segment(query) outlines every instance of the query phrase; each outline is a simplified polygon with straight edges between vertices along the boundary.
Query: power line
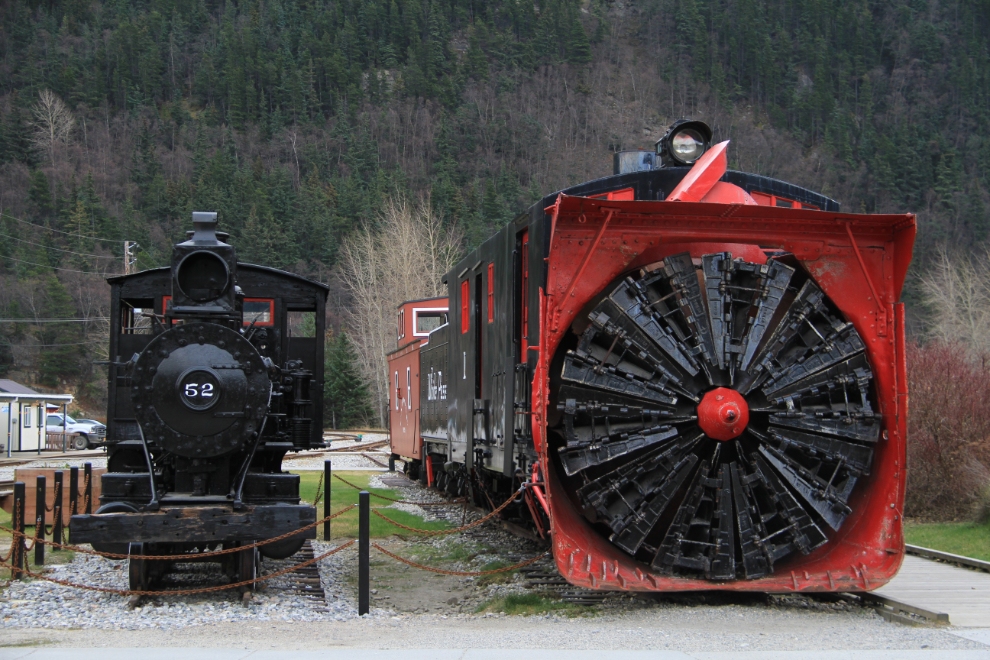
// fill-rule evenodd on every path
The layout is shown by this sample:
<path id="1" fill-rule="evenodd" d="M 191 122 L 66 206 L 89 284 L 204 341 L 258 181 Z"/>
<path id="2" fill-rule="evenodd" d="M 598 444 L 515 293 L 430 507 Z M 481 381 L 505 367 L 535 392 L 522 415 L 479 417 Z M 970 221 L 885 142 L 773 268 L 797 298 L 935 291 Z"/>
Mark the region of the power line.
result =
<path id="1" fill-rule="evenodd" d="M 72 343 L 50 344 L 19 344 L 7 343 L 12 348 L 48 348 L 70 346 L 74 346 L 87 345 L 97 343 L 102 343 L 109 340 L 92 340 L 84 342 Z"/>
<path id="2" fill-rule="evenodd" d="M 11 257 L 0 257 L 0 259 L 7 259 L 16 262 L 55 270 L 59 270 L 67 272 L 71 272 L 87 274 L 94 274 L 104 276 L 108 274 L 106 273 L 98 271 L 88 271 L 58 267 L 21 260 Z"/>
<path id="3" fill-rule="evenodd" d="M 109 317 L 92 317 L 88 318 L 38 319 L 6 319 L 0 318 L 0 323 L 24 323 L 28 324 L 49 323 L 83 322 L 100 321 L 109 321 Z"/>
<path id="4" fill-rule="evenodd" d="M 43 248 L 80 256 L 92 257 L 100 259 L 114 259 L 118 258 L 111 255 L 109 256 L 98 255 L 86 253 L 82 253 L 66 250 L 29 241 L 13 236 L 2 233 L 0 233 L 1 236 L 25 243 Z"/>
<path id="5" fill-rule="evenodd" d="M 115 243 L 120 242 L 116 239 L 108 239 L 92 236 L 86 236 L 60 230 L 47 228 L 40 225 L 17 218 L 7 213 L 0 212 L 0 216 L 11 219 L 23 224 L 53 232 L 86 239 Z"/>

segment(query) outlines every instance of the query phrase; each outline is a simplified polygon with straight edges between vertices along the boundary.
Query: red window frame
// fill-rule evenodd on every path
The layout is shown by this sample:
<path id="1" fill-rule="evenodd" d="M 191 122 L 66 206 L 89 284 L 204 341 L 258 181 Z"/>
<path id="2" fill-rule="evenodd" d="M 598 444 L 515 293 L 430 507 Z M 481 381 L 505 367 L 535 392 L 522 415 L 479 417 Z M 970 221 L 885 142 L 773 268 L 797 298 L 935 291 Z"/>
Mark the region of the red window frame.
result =
<path id="1" fill-rule="evenodd" d="M 488 266 L 488 288 L 487 293 L 488 311 L 487 309 L 488 317 L 488 323 L 490 324 L 494 322 L 494 264 L 490 263 Z"/>
<path id="2" fill-rule="evenodd" d="M 274 299 L 249 298 L 245 298 L 243 302 L 267 302 L 269 307 L 269 322 L 258 322 L 254 324 L 257 326 L 274 326 Z M 169 301 L 172 299 L 172 296 L 163 296 L 162 314 L 164 315 L 167 311 Z M 250 325 L 250 322 L 246 321 L 242 325 Z"/>
<path id="3" fill-rule="evenodd" d="M 461 331 L 463 335 L 468 332 L 470 328 L 470 279 L 465 279 L 461 285 Z"/>

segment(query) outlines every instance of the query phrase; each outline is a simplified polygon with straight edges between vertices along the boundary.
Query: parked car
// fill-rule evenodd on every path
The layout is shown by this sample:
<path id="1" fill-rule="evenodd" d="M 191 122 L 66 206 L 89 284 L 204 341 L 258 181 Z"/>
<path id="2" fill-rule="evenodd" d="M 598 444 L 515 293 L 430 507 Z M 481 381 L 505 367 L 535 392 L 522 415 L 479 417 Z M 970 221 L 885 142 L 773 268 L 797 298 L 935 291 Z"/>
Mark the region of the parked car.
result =
<path id="1" fill-rule="evenodd" d="M 72 441 L 74 449 L 84 450 L 104 441 L 106 436 L 106 426 L 97 421 L 85 419 L 77 420 L 66 414 L 64 431 L 68 434 L 75 434 Z M 46 433 L 63 433 L 63 417 L 61 413 L 47 414 Z"/>

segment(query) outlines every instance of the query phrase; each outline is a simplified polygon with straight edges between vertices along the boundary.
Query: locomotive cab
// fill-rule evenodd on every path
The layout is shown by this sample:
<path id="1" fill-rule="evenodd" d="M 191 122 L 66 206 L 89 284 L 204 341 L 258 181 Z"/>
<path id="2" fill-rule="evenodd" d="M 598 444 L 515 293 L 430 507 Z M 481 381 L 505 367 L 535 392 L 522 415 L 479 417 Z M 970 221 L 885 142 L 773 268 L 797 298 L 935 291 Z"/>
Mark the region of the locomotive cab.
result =
<path id="1" fill-rule="evenodd" d="M 191 550 L 228 548 L 288 534 L 316 521 L 316 507 L 300 503 L 299 476 L 283 472 L 280 465 L 287 452 L 322 447 L 322 407 L 313 403 L 322 400 L 324 318 L 327 287 L 278 270 L 238 262 L 225 233 L 216 231 L 216 213 L 193 213 L 194 229 L 173 251 L 171 266 L 111 279 L 111 365 L 109 370 L 108 471 L 102 478 L 101 505 L 95 514 L 74 516 L 69 524 L 74 541 L 92 543 L 96 549 L 133 555 L 180 555 Z M 279 559 L 295 553 L 306 539 L 315 538 L 315 527 L 259 547 L 262 555 Z M 259 548 L 223 556 L 240 580 L 253 578 Z M 150 560 L 132 559 L 131 588 L 144 589 L 165 565 Z"/>

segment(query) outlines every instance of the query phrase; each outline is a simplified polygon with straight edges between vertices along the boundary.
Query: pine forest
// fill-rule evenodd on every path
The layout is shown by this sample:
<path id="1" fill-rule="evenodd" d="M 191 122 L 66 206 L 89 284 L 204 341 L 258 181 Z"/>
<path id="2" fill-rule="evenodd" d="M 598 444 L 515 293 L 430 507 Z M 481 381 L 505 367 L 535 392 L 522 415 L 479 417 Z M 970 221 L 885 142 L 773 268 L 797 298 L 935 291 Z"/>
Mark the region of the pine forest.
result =
<path id="1" fill-rule="evenodd" d="M 8 0 L 0 3 L 0 302 L 0 375 L 35 386 L 73 392 L 82 410 L 100 416 L 106 399 L 104 371 L 109 300 L 105 276 L 167 264 L 171 246 L 188 229 L 191 211 L 217 211 L 242 260 L 290 270 L 331 285 L 327 360 L 338 373 L 336 394 L 327 393 L 327 418 L 348 425 L 381 423 L 376 396 L 354 336 L 360 304 L 348 260 L 390 222 L 381 209 L 402 208 L 442 233 L 449 258 L 477 244 L 539 197 L 565 186 L 611 173 L 611 152 L 652 146 L 672 121 L 684 117 L 703 119 L 714 127 L 716 140 L 731 139 L 730 167 L 777 177 L 833 196 L 852 212 L 914 212 L 920 230 L 906 300 L 918 351 L 930 340 L 964 343 L 983 356 L 974 319 L 990 309 L 990 278 L 983 267 L 990 230 L 990 4 L 968 0 L 433 0 Z M 945 288 L 958 280 L 978 293 L 962 302 Z M 124 241 L 138 244 L 126 256 Z"/>

